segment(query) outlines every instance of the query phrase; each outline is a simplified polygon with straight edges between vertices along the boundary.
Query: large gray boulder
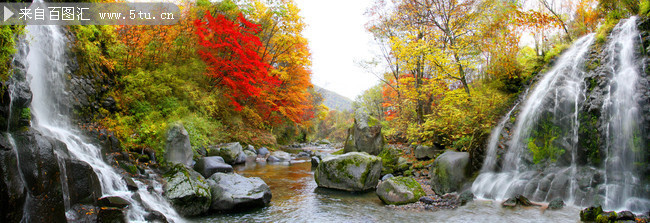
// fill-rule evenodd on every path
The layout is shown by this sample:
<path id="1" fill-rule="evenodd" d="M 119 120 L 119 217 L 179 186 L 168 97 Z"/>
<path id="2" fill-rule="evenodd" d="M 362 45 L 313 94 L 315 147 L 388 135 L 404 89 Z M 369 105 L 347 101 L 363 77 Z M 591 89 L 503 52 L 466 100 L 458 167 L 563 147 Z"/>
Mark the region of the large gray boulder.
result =
<path id="1" fill-rule="evenodd" d="M 204 177 L 208 178 L 213 174 L 219 172 L 227 173 L 229 172 L 233 172 L 233 167 L 225 162 L 223 158 L 218 156 L 212 156 L 208 157 L 204 157 L 199 159 L 194 166 L 194 169 Z"/>
<path id="2" fill-rule="evenodd" d="M 177 123 L 170 127 L 167 133 L 165 159 L 169 162 L 176 164 L 182 164 L 187 166 L 191 166 L 192 162 L 193 153 L 190 142 L 189 135 L 187 131 L 181 123 Z"/>
<path id="3" fill-rule="evenodd" d="M 384 203 L 389 204 L 398 205 L 416 202 L 422 197 L 426 195 L 420 184 L 414 179 L 410 177 L 405 177 L 401 176 L 399 177 L 391 177 L 386 180 L 381 182 L 377 187 L 376 192 L 378 196 Z"/>
<path id="4" fill-rule="evenodd" d="M 461 188 L 467 177 L 467 170 L 469 162 L 469 154 L 466 152 L 457 152 L 448 150 L 436 158 L 430 170 L 431 179 L 430 184 L 434 192 L 440 195 L 457 191 Z"/>
<path id="5" fill-rule="evenodd" d="M 179 214 L 183 216 L 195 216 L 205 213 L 209 210 L 212 196 L 207 182 L 203 176 L 197 172 L 180 166 L 175 166 L 167 175 L 164 179 L 166 182 L 163 187 L 164 195 L 171 201 L 172 205 Z"/>
<path id="6" fill-rule="evenodd" d="M 249 209 L 267 206 L 270 202 L 272 195 L 269 186 L 261 179 L 257 177 L 246 178 L 246 177 L 233 173 L 214 173 L 208 180 L 212 196 L 212 199 L 210 209 L 217 211 L 231 211 L 229 210 L 243 211 Z"/>
<path id="7" fill-rule="evenodd" d="M 291 161 L 291 156 L 289 153 L 282 151 L 276 151 L 272 152 L 270 157 L 268 158 L 268 162 L 287 162 Z"/>
<path id="8" fill-rule="evenodd" d="M 65 168 L 67 179 L 70 203 L 73 204 L 93 204 L 102 196 L 101 185 L 99 179 L 93 169 L 88 163 L 81 161 L 69 159 L 65 161 Z"/>
<path id="9" fill-rule="evenodd" d="M 240 143 L 238 142 L 233 142 L 231 143 L 226 143 L 214 146 L 210 146 L 209 148 L 208 155 L 211 156 L 218 156 L 222 157 L 225 161 L 225 162 L 230 164 L 234 164 L 237 162 L 238 158 L 243 151 L 243 149 Z"/>
<path id="10" fill-rule="evenodd" d="M 329 188 L 350 191 L 365 191 L 376 187 L 379 179 L 382 167 L 382 162 L 381 158 L 364 153 L 355 152 L 351 152 L 342 155 L 334 156 L 330 156 L 323 159 L 314 172 L 315 181 L 319 187 Z"/>
<path id="11" fill-rule="evenodd" d="M 353 126 L 348 131 L 348 135 L 345 143 L 344 150 L 345 153 L 352 152 L 365 152 L 372 155 L 378 155 L 382 150 L 385 144 L 383 135 L 381 131 L 382 128 L 380 122 L 376 119 L 368 114 L 367 110 L 359 108 L 355 113 L 355 120 Z"/>
<path id="12" fill-rule="evenodd" d="M 436 158 L 437 155 L 443 152 L 442 150 L 438 149 L 434 146 L 430 146 L 418 145 L 415 150 L 414 153 L 416 159 L 421 159 L 419 160 L 426 159 L 431 159 Z"/>

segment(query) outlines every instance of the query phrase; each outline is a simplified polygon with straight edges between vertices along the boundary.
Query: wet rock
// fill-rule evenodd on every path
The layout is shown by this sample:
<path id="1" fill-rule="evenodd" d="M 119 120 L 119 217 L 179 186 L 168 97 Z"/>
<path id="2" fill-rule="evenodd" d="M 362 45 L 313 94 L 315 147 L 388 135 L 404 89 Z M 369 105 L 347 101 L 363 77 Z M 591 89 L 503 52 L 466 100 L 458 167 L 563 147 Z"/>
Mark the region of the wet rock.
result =
<path id="1" fill-rule="evenodd" d="M 125 208 L 131 204 L 128 201 L 123 198 L 116 196 L 106 196 L 108 197 L 104 197 L 100 198 L 97 202 L 98 207 L 106 207 L 121 208 Z"/>
<path id="2" fill-rule="evenodd" d="M 318 165 L 319 165 L 321 161 L 319 157 L 315 156 L 313 157 L 311 157 L 311 164 L 312 168 L 318 167 Z"/>
<path id="3" fill-rule="evenodd" d="M 124 210 L 120 208 L 108 207 L 100 207 L 99 210 L 97 217 L 97 222 L 102 223 L 123 223 L 127 222 Z"/>
<path id="4" fill-rule="evenodd" d="M 247 150 L 244 150 L 244 154 L 246 155 L 246 159 L 247 161 L 252 160 L 256 160 L 254 159 L 258 156 L 257 155 L 254 151 Z"/>
<path id="5" fill-rule="evenodd" d="M 229 172 L 233 172 L 233 167 L 225 162 L 222 157 L 216 156 L 211 156 L 207 157 L 199 158 L 193 168 L 204 177 L 208 178 L 213 174 L 219 172 L 227 173 Z"/>
<path id="6" fill-rule="evenodd" d="M 166 150 L 165 159 L 169 162 L 176 164 L 182 164 L 187 166 L 191 166 L 193 154 L 188 133 L 182 124 L 176 123 L 167 131 Z"/>
<path id="7" fill-rule="evenodd" d="M 389 179 L 395 177 L 391 174 L 388 174 L 384 175 L 381 179 L 381 181 L 385 181 Z"/>
<path id="8" fill-rule="evenodd" d="M 562 209 L 565 205 L 565 204 L 562 199 L 558 198 L 556 198 L 549 203 L 548 208 L 549 209 L 553 210 Z"/>
<path id="9" fill-rule="evenodd" d="M 459 195 L 458 199 L 460 203 L 461 206 L 463 206 L 467 204 L 468 203 L 473 201 L 475 196 L 474 195 L 472 192 L 469 191 L 465 191 Z"/>
<path id="10" fill-rule="evenodd" d="M 611 222 L 615 222 L 616 221 L 618 217 L 616 212 L 612 211 L 608 212 L 604 212 L 600 214 L 596 217 L 596 222 L 603 223 Z"/>
<path id="11" fill-rule="evenodd" d="M 20 167 L 25 178 L 26 186 L 30 195 L 27 202 L 30 204 L 30 208 L 26 210 L 32 221 L 37 222 L 63 222 L 66 220 L 65 211 L 60 173 L 61 171 L 55 151 L 66 151 L 66 145 L 59 141 L 49 137 L 44 136 L 40 133 L 30 128 L 29 130 L 21 132 L 15 135 L 20 161 Z"/>
<path id="12" fill-rule="evenodd" d="M 7 140 L 4 136 L 0 138 L 0 222 L 20 222 L 22 218 L 24 204 L 27 193 L 25 186 L 21 178 L 15 152 Z"/>
<path id="13" fill-rule="evenodd" d="M 138 186 L 134 180 L 130 177 L 124 177 L 124 181 L 126 182 L 127 188 L 130 191 L 137 191 L 139 189 Z"/>
<path id="14" fill-rule="evenodd" d="M 228 174 L 224 173 L 214 173 L 208 180 L 209 185 L 212 195 L 210 209 L 218 211 L 244 211 L 249 209 L 263 207 L 268 205 L 272 197 L 271 191 L 267 184 L 261 179 L 257 177 L 246 178 L 238 174 L 232 173 Z"/>
<path id="15" fill-rule="evenodd" d="M 593 206 L 584 209 L 580 211 L 580 220 L 584 222 L 587 221 L 595 221 L 596 219 L 603 211 L 601 206 Z"/>
<path id="16" fill-rule="evenodd" d="M 533 203 L 527 198 L 525 196 L 521 195 L 517 195 L 517 196 L 508 199 L 502 203 L 502 206 L 505 207 L 528 206 L 541 206 L 541 205 Z"/>
<path id="17" fill-rule="evenodd" d="M 341 155 L 324 158 L 314 172 L 314 178 L 319 187 L 322 187 L 350 191 L 365 191 L 376 187 L 381 173 L 381 158 L 364 153 L 354 152 Z"/>
<path id="18" fill-rule="evenodd" d="M 636 217 L 636 215 L 630 211 L 622 211 L 617 213 L 617 221 L 634 221 Z"/>
<path id="19" fill-rule="evenodd" d="M 422 197 L 418 200 L 421 202 L 425 204 L 432 204 L 436 201 L 434 199 L 430 197 L 425 196 L 423 197 Z"/>
<path id="20" fill-rule="evenodd" d="M 381 131 L 382 127 L 379 121 L 373 117 L 364 109 L 360 108 L 355 113 L 355 120 L 353 126 L 349 129 L 347 138 L 345 142 L 344 151 L 345 153 L 352 152 L 365 152 L 372 155 L 378 155 L 384 147 L 385 141 Z"/>
<path id="21" fill-rule="evenodd" d="M 246 162 L 247 158 L 247 156 L 245 152 L 243 151 L 241 151 L 234 162 L 234 164 L 241 164 Z"/>
<path id="22" fill-rule="evenodd" d="M 378 156 L 382 159 L 382 175 L 393 173 L 396 171 L 397 163 L 399 155 L 399 152 L 394 146 L 390 145 L 392 146 L 388 146 L 381 151 Z"/>
<path id="23" fill-rule="evenodd" d="M 431 159 L 436 158 L 437 155 L 443 152 L 443 151 L 434 146 L 430 146 L 418 145 L 415 150 L 414 153 L 415 157 L 420 160 L 427 159 Z"/>
<path id="24" fill-rule="evenodd" d="M 166 182 L 163 187 L 164 195 L 171 201 L 172 205 L 179 214 L 183 216 L 194 216 L 202 214 L 208 211 L 210 207 L 212 197 L 207 182 L 203 176 L 197 172 L 182 166 L 175 166 L 172 170 L 168 172 L 164 178 Z"/>
<path id="25" fill-rule="evenodd" d="M 147 222 L 162 223 L 167 223 L 168 221 L 166 217 L 161 213 L 157 211 L 154 210 L 150 210 L 144 217 Z"/>
<path id="26" fill-rule="evenodd" d="M 267 161 L 270 162 L 288 162 L 291 160 L 291 156 L 289 153 L 282 151 L 274 151 L 276 152 L 272 152 L 270 157 L 269 157 Z M 273 159 L 271 158 L 272 156 L 273 158 Z"/>
<path id="27" fill-rule="evenodd" d="M 416 202 L 422 197 L 426 195 L 420 184 L 414 179 L 409 177 L 393 177 L 381 182 L 377 187 L 376 192 L 378 196 L 384 203 L 389 204 L 398 205 Z"/>
<path id="28" fill-rule="evenodd" d="M 307 158 L 311 156 L 308 152 L 302 151 L 303 152 L 299 152 L 297 155 L 298 158 Z"/>
<path id="29" fill-rule="evenodd" d="M 466 152 L 456 152 L 448 150 L 436 158 L 429 172 L 431 177 L 430 184 L 433 190 L 437 194 L 445 194 L 457 191 L 463 184 L 467 177 L 467 169 L 469 166 L 469 154 Z"/>
<path id="30" fill-rule="evenodd" d="M 93 169 L 88 163 L 81 161 L 69 159 L 65 161 L 65 167 L 69 192 L 70 204 L 94 204 L 97 199 L 101 197 L 102 194 L 100 181 Z"/>
<path id="31" fill-rule="evenodd" d="M 219 156 L 223 158 L 226 163 L 231 164 L 235 164 L 240 154 L 243 150 L 242 147 L 239 142 L 233 142 L 231 143 L 227 143 L 214 146 L 210 146 L 208 152 L 209 156 Z"/>

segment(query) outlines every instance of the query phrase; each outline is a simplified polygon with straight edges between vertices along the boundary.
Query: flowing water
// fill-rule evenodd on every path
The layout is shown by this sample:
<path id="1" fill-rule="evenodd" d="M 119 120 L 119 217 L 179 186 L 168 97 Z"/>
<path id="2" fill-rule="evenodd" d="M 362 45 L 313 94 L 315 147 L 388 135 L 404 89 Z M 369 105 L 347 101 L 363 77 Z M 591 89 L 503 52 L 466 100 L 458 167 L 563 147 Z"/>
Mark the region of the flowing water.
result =
<path id="1" fill-rule="evenodd" d="M 66 59 L 66 38 L 58 26 L 26 26 L 29 51 L 25 60 L 28 65 L 27 76 L 33 96 L 31 107 L 31 111 L 33 119 L 32 127 L 46 136 L 51 137 L 64 143 L 67 147 L 67 151 L 56 151 L 59 157 L 68 157 L 88 163 L 97 175 L 100 181 L 103 196 L 118 196 L 128 200 L 131 204 L 127 214 L 130 221 L 143 221 L 147 209 L 157 211 L 163 214 L 171 221 L 182 221 L 179 216 L 162 196 L 161 187 L 156 181 L 150 181 L 156 191 L 149 192 L 145 184 L 135 179 L 140 188 L 137 192 L 140 196 L 142 203 L 133 199 L 134 192 L 128 190 L 125 182 L 117 171 L 103 161 L 100 148 L 84 139 L 81 131 L 74 127 L 70 119 L 70 110 L 67 106 L 69 97 L 66 87 Z M 67 188 L 64 183 L 64 200 L 66 200 L 66 208 L 70 208 L 67 201 L 68 193 Z M 64 178 L 63 182 L 67 182 Z"/>
<path id="2" fill-rule="evenodd" d="M 499 203 L 487 200 L 478 200 L 453 210 L 420 211 L 397 210 L 386 207 L 376 195 L 374 191 L 366 193 L 354 193 L 318 188 L 314 180 L 310 162 L 308 162 L 291 165 L 248 163 L 244 166 L 237 167 L 236 172 L 248 177 L 260 177 L 270 186 L 273 196 L 270 206 L 260 209 L 241 213 L 229 214 L 220 214 L 193 219 L 194 222 L 352 222 L 577 222 L 579 209 L 575 207 L 567 207 L 559 211 L 542 211 L 538 208 L 529 208 L 513 209 L 501 208 Z"/>
<path id="3" fill-rule="evenodd" d="M 637 120 L 641 118 L 635 86 L 639 77 L 639 66 L 635 54 L 639 36 L 635 17 L 620 22 L 614 29 L 605 47 L 605 54 L 609 57 L 604 65 L 612 72 L 604 99 L 601 129 L 605 129 L 604 138 L 605 144 L 604 164 L 600 168 L 581 163 L 579 138 L 580 118 L 587 91 L 585 64 L 594 41 L 594 35 L 590 34 L 579 39 L 559 58 L 554 66 L 531 89 L 531 94 L 526 98 L 516 118 L 516 123 L 509 133 L 504 132 L 502 124 L 494 129 L 488 143 L 488 152 L 480 174 L 472 185 L 472 190 L 479 198 L 502 200 L 521 194 L 537 201 L 549 201 L 555 199 L 561 199 L 570 204 L 584 206 L 600 203 L 608 210 L 629 210 L 639 213 L 647 211 L 650 206 L 647 194 L 643 194 L 643 185 L 634 166 L 636 162 L 641 162 L 640 150 L 644 147 Z M 496 148 L 501 134 L 511 135 L 501 158 Z"/>

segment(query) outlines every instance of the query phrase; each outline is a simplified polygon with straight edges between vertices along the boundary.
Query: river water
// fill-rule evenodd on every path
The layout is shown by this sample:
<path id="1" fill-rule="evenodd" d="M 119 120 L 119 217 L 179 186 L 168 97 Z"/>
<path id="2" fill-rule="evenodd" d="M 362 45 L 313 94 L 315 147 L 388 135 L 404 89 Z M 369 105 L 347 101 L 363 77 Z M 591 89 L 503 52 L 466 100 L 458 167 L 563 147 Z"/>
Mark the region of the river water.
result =
<path id="1" fill-rule="evenodd" d="M 538 208 L 526 208 L 508 209 L 500 207 L 500 202 L 488 200 L 478 200 L 453 210 L 420 211 L 396 210 L 384 206 L 374 192 L 362 193 L 354 193 L 318 188 L 314 180 L 310 162 L 305 162 L 291 165 L 252 163 L 236 167 L 236 172 L 247 177 L 260 177 L 270 186 L 273 196 L 270 206 L 247 212 L 232 214 L 218 214 L 189 220 L 195 222 L 579 222 L 579 214 L 580 208 L 570 206 L 558 211 L 543 211 Z"/>

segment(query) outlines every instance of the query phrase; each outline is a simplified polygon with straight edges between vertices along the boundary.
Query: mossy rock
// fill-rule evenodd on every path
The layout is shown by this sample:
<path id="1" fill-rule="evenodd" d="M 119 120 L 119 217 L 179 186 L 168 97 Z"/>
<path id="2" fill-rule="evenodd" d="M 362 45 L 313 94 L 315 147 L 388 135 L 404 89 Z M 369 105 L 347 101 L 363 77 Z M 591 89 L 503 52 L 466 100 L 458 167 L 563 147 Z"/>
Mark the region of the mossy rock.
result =
<path id="1" fill-rule="evenodd" d="M 180 165 L 176 165 L 169 172 L 164 175 L 164 179 L 166 183 L 163 188 L 164 194 L 171 202 L 176 211 L 183 216 L 196 216 L 206 213 L 210 207 L 212 198 L 210 188 L 207 182 L 203 176 L 197 172 Z"/>
<path id="2" fill-rule="evenodd" d="M 613 211 L 609 211 L 611 212 L 604 212 L 600 214 L 596 217 L 596 222 L 599 223 L 603 223 L 616 222 L 617 220 L 617 213 Z"/>
<path id="3" fill-rule="evenodd" d="M 597 206 L 593 207 L 594 206 L 583 209 L 584 210 L 580 211 L 580 220 L 584 222 L 585 221 L 595 221 L 596 219 L 603 211 L 601 206 Z"/>
<path id="4" fill-rule="evenodd" d="M 381 158 L 364 153 L 354 152 L 341 155 L 330 156 L 323 159 L 314 172 L 314 178 L 319 187 L 350 191 L 365 191 L 376 187 L 380 176 L 382 166 L 382 162 Z"/>
<path id="5" fill-rule="evenodd" d="M 376 192 L 378 196 L 383 202 L 387 204 L 398 205 L 411 203 L 416 202 L 422 197 L 426 195 L 420 184 L 414 179 L 410 177 L 393 177 L 381 182 L 377 187 Z"/>
<path id="6" fill-rule="evenodd" d="M 398 170 L 397 166 L 399 157 L 399 151 L 392 146 L 387 146 L 379 153 L 378 157 L 382 158 L 382 175 L 393 173 Z"/>
<path id="7" fill-rule="evenodd" d="M 449 150 L 437 157 L 432 166 L 430 172 L 431 179 L 430 183 L 434 192 L 440 195 L 453 192 L 459 190 L 467 178 L 467 169 L 469 166 L 469 154 L 466 152 L 457 152 Z"/>

